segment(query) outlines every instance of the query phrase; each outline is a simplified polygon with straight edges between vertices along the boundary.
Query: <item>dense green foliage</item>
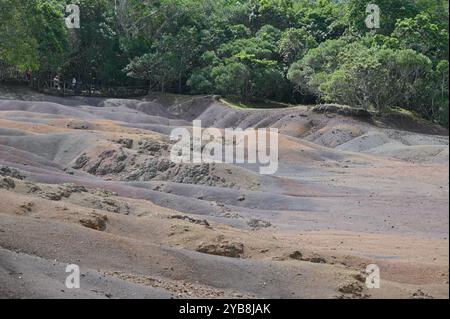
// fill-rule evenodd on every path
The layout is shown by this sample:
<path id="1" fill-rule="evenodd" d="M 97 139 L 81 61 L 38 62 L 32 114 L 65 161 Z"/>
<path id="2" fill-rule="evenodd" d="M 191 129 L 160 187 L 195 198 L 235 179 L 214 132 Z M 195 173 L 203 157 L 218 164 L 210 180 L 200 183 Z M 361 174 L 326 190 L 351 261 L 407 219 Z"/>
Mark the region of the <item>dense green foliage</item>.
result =
<path id="1" fill-rule="evenodd" d="M 333 102 L 382 111 L 391 107 L 402 107 L 416 112 L 427 118 L 448 126 L 448 58 L 449 54 L 448 1 L 442 0 L 181 0 L 0 0 L 0 61 L 25 69 L 39 70 L 41 74 L 57 73 L 66 78 L 76 76 L 86 82 L 95 81 L 110 85 L 128 85 L 134 81 L 145 83 L 152 90 L 193 94 L 220 94 L 245 100 L 256 99 L 270 99 L 286 102 Z M 66 3 L 78 3 L 81 10 L 81 29 L 65 29 L 63 17 Z M 366 8 L 369 3 L 375 3 L 381 8 L 380 29 L 370 31 L 365 24 L 367 15 Z"/>
<path id="2" fill-rule="evenodd" d="M 51 68 L 62 64 L 65 58 L 65 54 L 68 44 L 67 31 L 64 25 L 63 14 L 63 4 L 57 0 L 0 0 L 0 60 L 7 63 L 17 66 L 20 70 L 43 68 Z"/>

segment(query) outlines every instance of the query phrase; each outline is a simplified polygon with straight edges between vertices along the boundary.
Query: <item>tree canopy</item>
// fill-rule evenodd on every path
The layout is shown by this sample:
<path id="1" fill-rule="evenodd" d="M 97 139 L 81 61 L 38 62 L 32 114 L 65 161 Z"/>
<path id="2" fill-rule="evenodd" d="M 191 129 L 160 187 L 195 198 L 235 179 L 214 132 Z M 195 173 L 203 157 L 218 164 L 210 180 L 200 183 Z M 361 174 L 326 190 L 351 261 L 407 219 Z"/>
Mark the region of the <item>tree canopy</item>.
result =
<path id="1" fill-rule="evenodd" d="M 382 111 L 392 107 L 402 107 L 416 112 L 427 118 L 448 126 L 448 58 L 449 52 L 448 1 L 440 0 L 154 0 L 0 0 L 0 61 L 24 70 L 33 70 L 39 74 L 57 73 L 66 78 L 76 76 L 85 82 L 98 81 L 110 85 L 126 85 L 139 81 L 154 90 L 187 94 L 219 94 L 245 99 L 272 99 L 290 103 L 319 102 L 333 102 Z M 81 20 L 80 29 L 66 29 L 64 21 L 65 7 L 69 2 L 80 6 Z M 380 9 L 380 28 L 372 30 L 366 26 L 367 4 L 376 3 Z"/>

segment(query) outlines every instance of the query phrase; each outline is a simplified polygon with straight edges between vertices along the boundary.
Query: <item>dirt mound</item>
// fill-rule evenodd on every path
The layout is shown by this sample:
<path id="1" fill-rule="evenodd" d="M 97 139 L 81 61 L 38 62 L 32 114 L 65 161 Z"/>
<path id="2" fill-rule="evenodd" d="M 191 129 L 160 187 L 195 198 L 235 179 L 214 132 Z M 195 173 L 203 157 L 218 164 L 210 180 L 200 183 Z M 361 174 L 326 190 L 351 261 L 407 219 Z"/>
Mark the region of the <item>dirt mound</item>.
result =
<path id="1" fill-rule="evenodd" d="M 136 141 L 119 139 L 115 141 L 109 149 L 97 149 L 96 152 L 84 153 L 75 159 L 71 165 L 71 169 L 82 170 L 92 175 L 105 177 L 111 179 L 126 181 L 168 181 L 177 183 L 216 186 L 231 188 L 238 188 L 242 187 L 249 188 L 256 187 L 258 182 L 256 177 L 249 173 L 242 172 L 237 179 L 239 168 L 227 168 L 223 165 L 217 164 L 176 164 L 170 160 L 170 144 L 166 142 L 149 139 Z M 136 149 L 131 147 L 136 143 Z"/>

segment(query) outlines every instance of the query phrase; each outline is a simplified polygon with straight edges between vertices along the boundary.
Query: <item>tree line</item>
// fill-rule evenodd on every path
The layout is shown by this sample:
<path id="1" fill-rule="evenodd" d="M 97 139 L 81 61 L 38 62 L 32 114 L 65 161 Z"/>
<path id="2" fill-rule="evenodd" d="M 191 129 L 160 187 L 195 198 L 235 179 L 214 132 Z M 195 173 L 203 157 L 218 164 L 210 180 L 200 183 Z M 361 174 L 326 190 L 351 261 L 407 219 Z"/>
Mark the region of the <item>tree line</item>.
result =
<path id="1" fill-rule="evenodd" d="M 266 99 L 294 103 L 334 102 L 384 112 L 393 107 L 401 107 L 448 127 L 449 26 L 448 1 L 442 0 L 97 0 L 0 0 L 0 61 L 13 65 L 22 70 L 33 70 L 36 75 L 57 74 L 68 79 L 75 76 L 85 83 L 98 81 L 105 85 L 127 85 L 139 82 L 147 84 L 150 90 L 188 94 L 219 94 L 243 100 Z M 64 22 L 65 6 L 71 2 L 80 6 L 80 29 L 67 29 Z M 377 4 L 380 9 L 380 28 L 373 30 L 368 29 L 365 22 L 367 4 Z"/>

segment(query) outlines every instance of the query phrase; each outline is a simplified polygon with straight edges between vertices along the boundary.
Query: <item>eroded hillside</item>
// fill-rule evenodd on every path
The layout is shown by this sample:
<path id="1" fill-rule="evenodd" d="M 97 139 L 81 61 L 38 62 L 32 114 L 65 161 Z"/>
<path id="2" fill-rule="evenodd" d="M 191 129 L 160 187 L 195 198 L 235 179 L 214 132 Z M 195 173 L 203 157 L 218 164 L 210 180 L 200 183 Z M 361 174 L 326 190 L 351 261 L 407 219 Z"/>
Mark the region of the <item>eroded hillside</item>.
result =
<path id="1" fill-rule="evenodd" d="M 417 133 L 396 129 L 394 123 L 367 120 L 330 112 L 317 112 L 307 107 L 267 110 L 233 108 L 212 97 L 155 96 L 137 100 L 49 97 L 28 92 L 2 89 L 0 100 L 0 195 L 2 206 L 0 214 L 0 297 L 151 297 L 155 298 L 184 297 L 364 298 L 395 297 L 407 298 L 448 297 L 448 133 L 431 125 L 412 125 Z M 177 164 L 170 161 L 170 132 L 177 127 L 191 128 L 193 120 L 202 120 L 202 127 L 231 128 L 279 128 L 279 171 L 274 175 L 260 175 L 256 165 L 205 164 Z M 80 264 L 83 274 L 81 289 L 75 291 L 64 288 L 65 264 Z M 382 289 L 366 289 L 363 273 L 367 264 L 376 264 L 381 268 Z"/>

